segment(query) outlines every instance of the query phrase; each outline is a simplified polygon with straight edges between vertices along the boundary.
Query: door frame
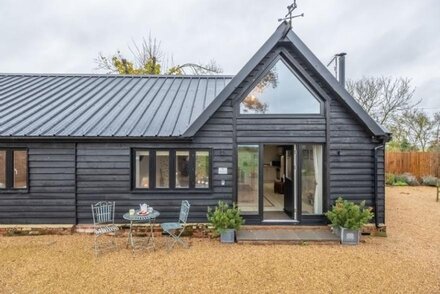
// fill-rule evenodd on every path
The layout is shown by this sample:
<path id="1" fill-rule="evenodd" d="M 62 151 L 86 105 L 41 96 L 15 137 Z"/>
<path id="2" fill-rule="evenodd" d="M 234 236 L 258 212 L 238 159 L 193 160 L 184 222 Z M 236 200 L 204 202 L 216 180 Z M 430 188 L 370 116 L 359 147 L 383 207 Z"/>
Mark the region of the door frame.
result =
<path id="1" fill-rule="evenodd" d="M 311 143 L 305 142 L 297 143 L 293 142 L 289 143 L 273 143 L 269 142 L 263 143 L 254 143 L 248 142 L 244 143 L 236 143 L 234 158 L 235 176 L 233 180 L 234 186 L 234 195 L 233 199 L 237 204 L 238 196 L 238 145 L 257 145 L 259 150 L 258 185 L 258 214 L 250 215 L 242 215 L 248 224 L 274 225 L 320 225 L 328 223 L 324 215 L 302 215 L 301 194 L 301 175 L 302 157 L 300 151 L 302 145 L 322 145 L 322 150 L 323 154 L 322 159 L 323 195 L 323 212 L 327 211 L 328 205 L 327 206 L 328 198 L 327 196 L 328 186 L 326 178 L 328 165 L 328 157 L 326 153 L 326 144 L 320 143 Z M 296 156 L 296 169 L 294 169 L 296 180 L 296 186 L 294 185 L 294 197 L 297 204 L 296 218 L 288 221 L 278 221 L 274 222 L 268 221 L 264 221 L 264 167 L 264 145 L 289 145 L 297 147 L 292 149 L 292 167 L 294 167 L 294 161 Z"/>

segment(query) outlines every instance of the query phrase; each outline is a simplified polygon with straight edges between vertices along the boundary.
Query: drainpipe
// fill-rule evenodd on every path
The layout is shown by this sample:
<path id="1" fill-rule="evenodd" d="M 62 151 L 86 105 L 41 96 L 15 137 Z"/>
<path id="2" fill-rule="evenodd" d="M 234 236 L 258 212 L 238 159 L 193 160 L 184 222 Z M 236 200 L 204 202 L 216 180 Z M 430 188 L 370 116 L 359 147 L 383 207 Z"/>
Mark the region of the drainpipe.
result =
<path id="1" fill-rule="evenodd" d="M 378 198 L 378 174 L 377 170 L 378 166 L 378 150 L 383 149 L 385 145 L 383 143 L 382 145 L 376 146 L 374 149 L 374 212 L 375 224 L 376 228 L 379 228 L 378 213 L 377 214 L 378 208 L 377 200 Z"/>

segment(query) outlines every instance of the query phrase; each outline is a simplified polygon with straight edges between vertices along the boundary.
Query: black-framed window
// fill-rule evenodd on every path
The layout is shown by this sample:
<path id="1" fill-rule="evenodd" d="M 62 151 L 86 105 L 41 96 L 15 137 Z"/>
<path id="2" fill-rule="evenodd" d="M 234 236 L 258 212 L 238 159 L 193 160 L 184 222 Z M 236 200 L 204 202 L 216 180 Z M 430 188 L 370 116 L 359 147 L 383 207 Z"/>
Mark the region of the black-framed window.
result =
<path id="1" fill-rule="evenodd" d="M 195 154 L 195 187 L 198 188 L 209 188 L 210 178 L 210 155 L 209 151 L 196 151 Z"/>
<path id="2" fill-rule="evenodd" d="M 175 176 L 175 187 L 180 189 L 189 188 L 190 186 L 190 175 L 191 171 L 190 166 L 190 152 L 187 150 L 177 150 L 175 156 L 175 165 L 176 169 Z"/>
<path id="3" fill-rule="evenodd" d="M 254 86 L 244 99 L 240 102 L 239 115 L 298 115 L 322 115 L 323 111 L 323 103 L 309 86 L 295 72 L 284 58 L 279 56 L 269 65 L 261 79 Z"/>
<path id="4" fill-rule="evenodd" d="M 8 149 L 0 149 L 0 190 L 24 190 L 28 189 L 28 153 L 26 149 L 15 149 L 12 148 Z"/>
<path id="5" fill-rule="evenodd" d="M 132 186 L 134 190 L 153 190 L 157 191 L 162 190 L 187 190 L 191 189 L 202 190 L 211 188 L 211 151 L 207 149 L 141 149 L 137 148 L 132 150 Z"/>

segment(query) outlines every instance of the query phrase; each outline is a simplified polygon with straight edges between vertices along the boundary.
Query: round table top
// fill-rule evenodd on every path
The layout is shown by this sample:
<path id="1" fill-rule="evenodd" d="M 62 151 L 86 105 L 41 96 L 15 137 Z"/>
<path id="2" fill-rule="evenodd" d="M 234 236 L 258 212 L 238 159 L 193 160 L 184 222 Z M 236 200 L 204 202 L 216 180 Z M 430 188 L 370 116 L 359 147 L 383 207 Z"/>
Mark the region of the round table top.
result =
<path id="1" fill-rule="evenodd" d="M 130 215 L 129 212 L 125 213 L 122 217 L 126 220 L 133 221 L 148 221 L 152 219 L 154 219 L 160 215 L 160 213 L 156 210 L 154 210 L 146 215 L 138 215 L 139 210 L 136 210 L 134 215 Z"/>

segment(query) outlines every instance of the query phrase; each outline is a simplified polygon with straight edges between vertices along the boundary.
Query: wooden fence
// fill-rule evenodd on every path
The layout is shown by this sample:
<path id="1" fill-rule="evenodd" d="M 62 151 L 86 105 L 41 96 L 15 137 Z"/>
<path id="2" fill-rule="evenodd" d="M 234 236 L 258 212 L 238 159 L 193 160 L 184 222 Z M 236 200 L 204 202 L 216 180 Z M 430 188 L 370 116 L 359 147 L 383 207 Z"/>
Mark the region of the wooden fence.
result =
<path id="1" fill-rule="evenodd" d="M 440 152 L 386 152 L 385 159 L 385 170 L 387 173 L 400 174 L 407 172 L 412 174 L 418 177 L 429 175 L 440 177 Z"/>

